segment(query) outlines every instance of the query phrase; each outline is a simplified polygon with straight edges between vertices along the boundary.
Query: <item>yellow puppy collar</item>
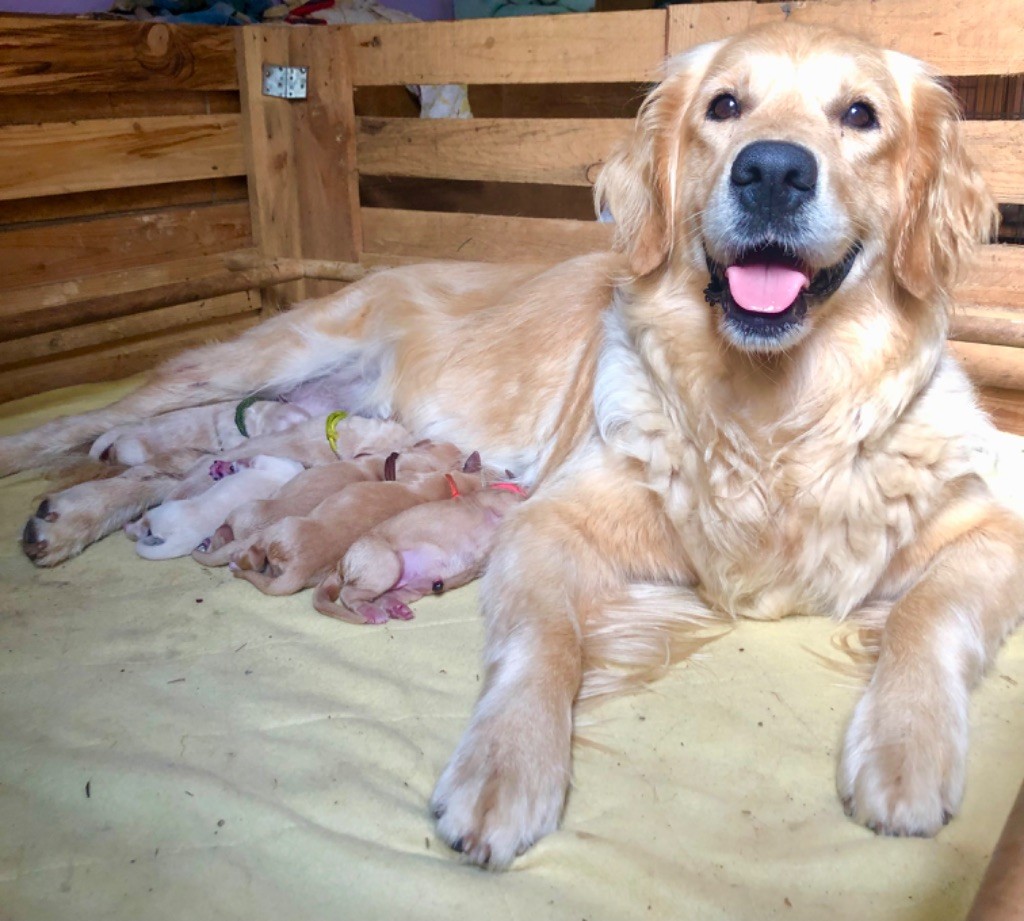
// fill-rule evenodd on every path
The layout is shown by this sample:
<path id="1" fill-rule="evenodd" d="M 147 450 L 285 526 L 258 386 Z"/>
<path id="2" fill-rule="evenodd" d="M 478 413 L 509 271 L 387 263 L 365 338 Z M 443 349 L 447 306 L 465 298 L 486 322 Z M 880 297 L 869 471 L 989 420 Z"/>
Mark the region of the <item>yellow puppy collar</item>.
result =
<path id="1" fill-rule="evenodd" d="M 328 443 L 334 453 L 338 455 L 337 438 L 337 425 L 349 415 L 346 411 L 340 410 L 331 413 L 326 417 L 325 426 L 325 432 Z"/>

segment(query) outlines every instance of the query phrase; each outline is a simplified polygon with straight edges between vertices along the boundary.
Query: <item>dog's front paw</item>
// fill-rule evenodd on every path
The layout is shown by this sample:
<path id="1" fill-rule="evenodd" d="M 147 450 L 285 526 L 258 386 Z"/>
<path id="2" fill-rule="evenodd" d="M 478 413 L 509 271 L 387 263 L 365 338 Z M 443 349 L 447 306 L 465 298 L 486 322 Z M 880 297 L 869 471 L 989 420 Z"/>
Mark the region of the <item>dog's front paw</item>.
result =
<path id="1" fill-rule="evenodd" d="M 873 683 L 856 708 L 846 736 L 838 774 L 839 792 L 848 815 L 878 833 L 896 836 L 932 837 L 955 815 L 963 796 L 968 735 L 965 694 L 961 701 L 945 689 L 917 687 L 909 695 L 905 687 Z"/>
<path id="2" fill-rule="evenodd" d="M 439 836 L 471 862 L 492 869 L 504 868 L 542 837 L 556 829 L 564 806 L 570 775 L 570 729 L 544 729 L 545 719 L 539 716 L 531 725 L 515 725 L 515 720 L 500 716 L 475 722 L 466 733 L 435 789 L 431 803 Z"/>

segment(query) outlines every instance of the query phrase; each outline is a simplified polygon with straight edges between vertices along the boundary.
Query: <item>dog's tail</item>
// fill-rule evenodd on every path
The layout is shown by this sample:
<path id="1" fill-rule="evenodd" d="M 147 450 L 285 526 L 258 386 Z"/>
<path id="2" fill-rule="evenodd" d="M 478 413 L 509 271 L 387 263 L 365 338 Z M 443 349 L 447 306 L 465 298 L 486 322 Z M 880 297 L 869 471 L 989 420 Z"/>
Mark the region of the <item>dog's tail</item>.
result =
<path id="1" fill-rule="evenodd" d="M 322 580 L 315 589 L 313 595 L 313 606 L 320 613 L 330 617 L 352 623 L 361 624 L 365 623 L 365 619 L 360 615 L 346 608 L 339 600 L 342 583 L 340 574 L 335 570 Z"/>

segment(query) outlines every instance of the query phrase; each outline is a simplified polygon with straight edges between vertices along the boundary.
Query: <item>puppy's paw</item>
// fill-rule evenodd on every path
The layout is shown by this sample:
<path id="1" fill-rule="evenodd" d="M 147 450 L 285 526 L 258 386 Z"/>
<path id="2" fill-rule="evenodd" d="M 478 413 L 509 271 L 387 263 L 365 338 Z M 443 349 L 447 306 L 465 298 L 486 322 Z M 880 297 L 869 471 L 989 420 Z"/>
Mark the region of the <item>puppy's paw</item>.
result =
<path id="1" fill-rule="evenodd" d="M 847 814 L 881 835 L 933 837 L 957 812 L 963 795 L 968 734 L 965 694 L 963 701 L 943 690 L 923 695 L 918 688 L 909 698 L 904 689 L 885 689 L 885 684 L 872 685 L 857 706 L 846 736 L 838 773 L 838 789 Z"/>
<path id="2" fill-rule="evenodd" d="M 541 838 L 557 828 L 563 809 L 570 777 L 570 728 L 555 730 L 540 717 L 525 725 L 515 716 L 500 715 L 473 722 L 437 784 L 431 802 L 439 836 L 470 862 L 493 869 L 503 869 Z"/>

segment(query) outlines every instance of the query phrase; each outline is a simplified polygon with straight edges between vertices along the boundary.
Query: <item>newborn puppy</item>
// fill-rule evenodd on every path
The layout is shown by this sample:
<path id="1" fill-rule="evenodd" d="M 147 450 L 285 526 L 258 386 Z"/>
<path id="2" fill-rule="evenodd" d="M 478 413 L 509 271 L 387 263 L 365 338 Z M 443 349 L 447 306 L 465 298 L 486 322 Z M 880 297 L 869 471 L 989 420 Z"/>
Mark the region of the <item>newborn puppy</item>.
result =
<path id="1" fill-rule="evenodd" d="M 211 452 L 228 451 L 242 444 L 249 438 L 282 432 L 310 419 L 310 413 L 297 405 L 273 401 L 257 401 L 248 406 L 234 402 L 224 402 L 169 412 L 144 423 L 116 426 L 94 441 L 88 454 L 95 459 L 132 466 L 151 462 L 156 456 L 188 448 Z"/>
<path id="2" fill-rule="evenodd" d="M 324 500 L 357 482 L 405 479 L 415 474 L 456 469 L 462 455 L 455 445 L 421 442 L 410 452 L 358 457 L 350 461 L 340 461 L 307 469 L 284 485 L 270 498 L 250 501 L 232 511 L 221 526 L 191 553 L 193 558 L 204 566 L 225 565 L 252 535 L 285 518 L 306 516 Z"/>
<path id="3" fill-rule="evenodd" d="M 229 511 L 253 495 L 269 495 L 303 469 L 301 463 L 289 459 L 260 455 L 249 461 L 237 462 L 235 472 L 222 478 L 194 498 L 169 501 L 148 512 L 138 521 L 125 527 L 128 536 L 136 539 L 136 553 L 146 559 L 168 559 L 188 554 L 196 545 L 213 531 Z"/>
<path id="4" fill-rule="evenodd" d="M 499 524 L 507 513 L 525 498 L 524 490 L 512 483 L 499 483 L 465 496 L 458 496 L 413 507 L 375 527 L 351 546 L 336 570 L 317 587 L 313 599 L 314 607 L 323 614 L 355 623 L 384 624 L 389 618 L 407 620 L 414 616 L 408 604 L 431 592 L 436 594 L 465 584 L 479 577 L 493 547 Z"/>
<path id="5" fill-rule="evenodd" d="M 448 474 L 436 473 L 414 475 L 406 481 L 356 483 L 320 503 L 309 516 L 282 519 L 254 536 L 249 545 L 234 555 L 231 564 L 236 576 L 247 580 L 265 593 L 273 595 L 291 594 L 321 581 L 339 561 L 354 541 L 371 528 L 406 509 L 422 503 L 444 499 L 452 494 L 452 483 L 457 491 L 467 496 L 484 486 L 484 473 L 457 472 Z M 479 472 L 479 458 L 477 454 L 473 465 Z"/>

